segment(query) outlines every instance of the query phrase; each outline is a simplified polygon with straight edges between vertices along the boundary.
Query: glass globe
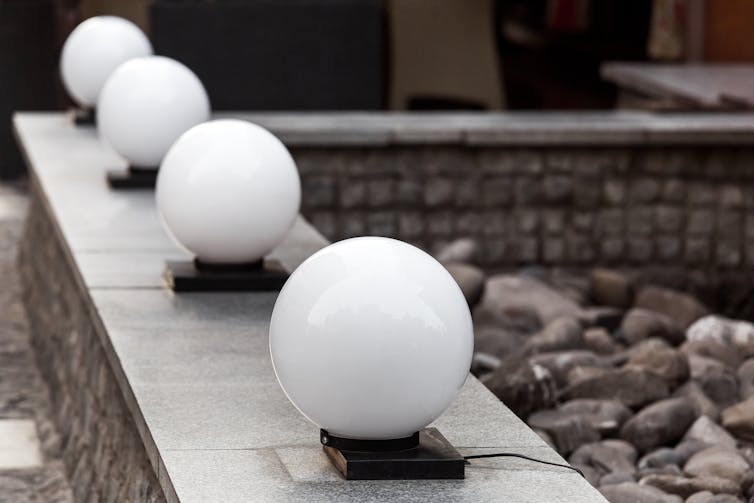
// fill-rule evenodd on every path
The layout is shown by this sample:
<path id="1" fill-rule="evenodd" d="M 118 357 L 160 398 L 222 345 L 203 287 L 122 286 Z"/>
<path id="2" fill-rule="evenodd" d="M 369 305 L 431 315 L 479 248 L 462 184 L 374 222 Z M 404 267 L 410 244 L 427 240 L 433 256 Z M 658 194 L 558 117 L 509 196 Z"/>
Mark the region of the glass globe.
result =
<path id="1" fill-rule="evenodd" d="M 103 140 L 109 144 L 134 167 L 157 168 L 170 147 L 181 135 L 192 127 L 208 120 L 210 115 L 210 105 L 208 96 L 201 82 L 193 72 L 178 61 L 163 56 L 152 56 L 132 59 L 118 67 L 105 82 L 97 104 L 97 124 Z"/>
<path id="2" fill-rule="evenodd" d="M 448 407 L 467 377 L 473 350 L 473 332 L 470 312 L 461 290 L 445 268 L 425 252 L 404 242 L 380 237 L 359 237 L 335 243 L 314 254 L 294 271 L 277 298 L 272 315 L 269 334 L 271 357 L 278 380 L 289 399 L 308 419 L 333 435 L 346 438 L 382 440 L 408 437 L 433 421 Z"/>
<path id="3" fill-rule="evenodd" d="M 70 34 L 64 43 L 61 54 L 60 67 L 62 82 L 69 95 L 82 107 L 93 107 L 106 80 L 119 65 L 133 58 L 148 56 L 154 52 L 146 35 L 133 23 L 123 18 L 112 16 L 96 16 L 88 19 L 79 24 Z"/>
<path id="4" fill-rule="evenodd" d="M 301 196 L 300 180 L 295 163 L 285 146 L 273 135 L 263 128 L 246 121 L 227 119 L 207 122 L 194 127 L 182 135 L 169 150 L 159 169 L 156 190 L 157 205 L 165 227 L 176 241 L 193 253 L 204 263 L 229 263 L 234 264 L 254 262 L 268 254 L 285 236 L 297 217 Z"/>

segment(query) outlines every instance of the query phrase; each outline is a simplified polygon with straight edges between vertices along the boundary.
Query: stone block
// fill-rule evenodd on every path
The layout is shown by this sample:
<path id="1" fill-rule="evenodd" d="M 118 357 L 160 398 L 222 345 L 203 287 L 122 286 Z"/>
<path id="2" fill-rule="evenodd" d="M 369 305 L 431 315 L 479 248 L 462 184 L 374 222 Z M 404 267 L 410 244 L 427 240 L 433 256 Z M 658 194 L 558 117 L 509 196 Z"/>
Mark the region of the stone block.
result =
<path id="1" fill-rule="evenodd" d="M 744 196 L 742 188 L 736 185 L 729 184 L 721 187 L 720 192 L 720 205 L 725 208 L 740 208 L 743 206 Z"/>
<path id="2" fill-rule="evenodd" d="M 578 232 L 586 234 L 590 233 L 594 226 L 594 213 L 585 211 L 574 211 L 571 215 L 571 222 L 572 228 Z"/>
<path id="3" fill-rule="evenodd" d="M 715 217 L 712 210 L 700 209 L 695 210 L 691 210 L 688 216 L 686 232 L 691 235 L 707 235 L 711 234 L 714 228 L 714 223 Z"/>
<path id="4" fill-rule="evenodd" d="M 438 177 L 428 180 L 425 185 L 424 198 L 425 204 L 429 207 L 437 207 L 447 205 L 453 202 L 454 196 L 454 181 L 451 179 Z"/>
<path id="5" fill-rule="evenodd" d="M 656 227 L 659 231 L 671 233 L 680 231 L 683 225 L 684 220 L 684 216 L 681 208 L 672 206 L 658 206 L 655 210 L 655 221 Z"/>
<path id="6" fill-rule="evenodd" d="M 733 210 L 722 210 L 717 213 L 716 229 L 716 233 L 718 236 L 729 237 L 740 239 L 742 232 L 743 219 L 741 213 Z"/>
<path id="7" fill-rule="evenodd" d="M 595 252 L 594 245 L 591 240 L 584 236 L 573 234 L 566 236 L 567 257 L 570 262 L 578 264 L 586 264 L 595 260 Z"/>
<path id="8" fill-rule="evenodd" d="M 448 237 L 452 236 L 454 230 L 453 226 L 454 220 L 453 213 L 449 211 L 443 211 L 441 212 L 435 212 L 431 213 L 426 216 L 427 226 L 428 232 L 434 236 L 443 236 Z"/>
<path id="9" fill-rule="evenodd" d="M 366 220 L 365 214 L 361 212 L 352 211 L 350 212 L 345 212 L 340 214 L 340 229 L 343 234 L 343 238 L 367 235 Z"/>
<path id="10" fill-rule="evenodd" d="M 395 186 L 394 180 L 387 178 L 371 179 L 367 183 L 367 201 L 369 206 L 373 208 L 378 208 L 390 206 L 392 205 L 394 198 Z"/>
<path id="11" fill-rule="evenodd" d="M 626 183 L 624 179 L 606 179 L 603 184 L 604 201 L 611 205 L 622 205 L 626 199 Z"/>
<path id="12" fill-rule="evenodd" d="M 312 175 L 304 178 L 301 184 L 307 188 L 302 194 L 303 197 L 302 204 L 307 207 L 317 208 L 324 207 L 330 207 L 335 204 L 336 196 L 336 182 L 334 177 L 325 175 L 317 176 Z"/>
<path id="13" fill-rule="evenodd" d="M 693 182 L 689 185 L 688 192 L 688 201 L 693 205 L 709 205 L 716 204 L 718 200 L 718 196 L 714 187 L 707 182 Z"/>
<path id="14" fill-rule="evenodd" d="M 542 212 L 542 225 L 546 234 L 558 235 L 563 233 L 565 225 L 565 212 L 562 210 L 557 210 L 547 209 Z"/>
<path id="15" fill-rule="evenodd" d="M 630 237 L 627 243 L 628 259 L 636 263 L 645 263 L 652 259 L 654 250 L 653 241 L 647 238 Z"/>
<path id="16" fill-rule="evenodd" d="M 482 222 L 482 231 L 485 235 L 489 236 L 502 235 L 506 233 L 508 228 L 508 220 L 505 213 L 501 211 L 488 211 L 481 214 Z"/>
<path id="17" fill-rule="evenodd" d="M 517 229 L 526 234 L 530 234 L 536 231 L 539 227 L 539 215 L 537 211 L 533 209 L 521 209 L 514 212 L 514 217 Z"/>
<path id="18" fill-rule="evenodd" d="M 624 211 L 620 209 L 603 209 L 597 214 L 597 233 L 601 236 L 623 234 L 625 226 L 624 219 Z"/>
<path id="19" fill-rule="evenodd" d="M 600 249 L 600 256 L 603 261 L 611 263 L 617 262 L 623 259 L 625 252 L 626 245 L 624 239 L 613 237 L 601 239 L 599 243 Z"/>
<path id="20" fill-rule="evenodd" d="M 545 262 L 549 264 L 561 264 L 566 260 L 565 245 L 565 240 L 561 238 L 551 238 L 547 237 L 543 239 L 542 255 Z"/>
<path id="21" fill-rule="evenodd" d="M 421 181 L 417 179 L 412 178 L 410 179 L 401 179 L 396 182 L 395 191 L 396 189 L 395 200 L 396 203 L 403 206 L 418 206 L 423 199 L 424 190 Z"/>
<path id="22" fill-rule="evenodd" d="M 366 202 L 366 184 L 364 180 L 353 178 L 345 178 L 340 180 L 339 200 L 340 206 L 347 209 L 364 206 Z"/>
<path id="23" fill-rule="evenodd" d="M 662 236 L 656 239 L 656 251 L 658 259 L 665 261 L 673 261 L 680 258 L 681 248 L 681 241 L 679 238 L 670 236 Z"/>
<path id="24" fill-rule="evenodd" d="M 475 207 L 479 205 L 479 189 L 480 191 L 478 180 L 473 175 L 468 177 L 454 180 L 455 188 L 455 193 L 454 202 L 455 206 L 460 208 Z"/>
<path id="25" fill-rule="evenodd" d="M 411 212 L 401 212 L 398 217 L 398 229 L 400 237 L 409 240 L 423 235 L 425 228 L 423 215 L 419 212 L 413 211 Z"/>
<path id="26" fill-rule="evenodd" d="M 659 197 L 661 192 L 661 187 L 659 182 L 653 178 L 643 177 L 631 181 L 629 192 L 629 200 L 633 203 L 648 203 L 656 201 Z"/>
<path id="27" fill-rule="evenodd" d="M 366 218 L 367 224 L 367 229 L 370 235 L 391 237 L 396 235 L 397 220 L 395 212 L 389 211 L 376 211 L 367 214 Z"/>
<path id="28" fill-rule="evenodd" d="M 486 178 L 482 183 L 482 198 L 483 204 L 487 207 L 504 207 L 509 205 L 512 201 L 512 193 L 511 178 L 504 177 Z"/>
<path id="29" fill-rule="evenodd" d="M 455 221 L 454 228 L 457 233 L 462 236 L 472 236 L 481 233 L 483 226 L 483 218 L 478 213 L 467 211 L 455 213 Z"/>
<path id="30" fill-rule="evenodd" d="M 690 265 L 702 265 L 709 262 L 711 256 L 711 248 L 709 239 L 704 237 L 696 238 L 686 238 L 685 249 L 685 262 Z"/>
<path id="31" fill-rule="evenodd" d="M 514 200 L 517 205 L 529 205 L 536 204 L 540 198 L 540 182 L 536 178 L 528 176 L 518 176 L 514 182 Z"/>
<path id="32" fill-rule="evenodd" d="M 686 182 L 679 178 L 672 178 L 665 181 L 662 188 L 662 199 L 667 202 L 674 203 L 682 203 L 686 198 Z"/>
<path id="33" fill-rule="evenodd" d="M 566 203 L 570 202 L 573 195 L 573 181 L 571 177 L 566 175 L 548 175 L 544 177 L 543 184 L 543 192 L 545 200 L 549 203 Z"/>
<path id="34" fill-rule="evenodd" d="M 715 254 L 717 263 L 721 266 L 728 267 L 735 267 L 739 266 L 742 260 L 742 251 L 740 242 L 728 240 L 721 240 L 716 242 L 716 252 Z"/>
<path id="35" fill-rule="evenodd" d="M 654 229 L 654 224 L 653 211 L 651 207 L 633 207 L 628 209 L 627 222 L 627 229 L 630 234 L 639 235 L 648 235 L 652 233 Z"/>

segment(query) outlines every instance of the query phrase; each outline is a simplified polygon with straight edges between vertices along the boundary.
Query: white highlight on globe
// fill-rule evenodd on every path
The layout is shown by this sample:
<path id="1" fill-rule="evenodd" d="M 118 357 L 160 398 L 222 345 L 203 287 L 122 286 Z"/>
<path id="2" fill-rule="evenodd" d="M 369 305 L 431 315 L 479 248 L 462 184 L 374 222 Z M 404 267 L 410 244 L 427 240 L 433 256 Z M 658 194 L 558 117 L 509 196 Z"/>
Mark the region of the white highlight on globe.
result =
<path id="1" fill-rule="evenodd" d="M 148 56 L 154 52 L 147 36 L 133 23 L 117 16 L 96 16 L 88 19 L 79 24 L 70 34 L 63 45 L 60 61 L 60 68 L 63 84 L 70 96 L 82 107 L 93 107 L 96 103 L 101 90 L 106 80 L 119 65 L 133 58 Z"/>
<path id="2" fill-rule="evenodd" d="M 101 92 L 97 105 L 97 122 L 99 131 L 104 141 L 108 143 L 134 167 L 157 168 L 170 147 L 181 135 L 192 127 L 208 120 L 210 116 L 210 103 L 206 92 L 198 77 L 186 66 L 170 58 L 158 56 L 131 59 L 118 67 L 107 80 Z"/>
<path id="3" fill-rule="evenodd" d="M 301 185 L 295 162 L 286 148 L 276 137 L 264 128 L 244 120 L 225 119 L 207 122 L 194 127 L 182 135 L 169 150 L 159 169 L 156 190 L 157 205 L 164 225 L 175 240 L 205 263 L 234 264 L 254 262 L 262 258 L 281 242 L 297 218 L 301 197 Z"/>
<path id="4" fill-rule="evenodd" d="M 294 271 L 277 298 L 272 315 L 269 334 L 272 361 L 278 380 L 289 399 L 308 419 L 333 435 L 347 438 L 383 440 L 407 437 L 431 423 L 450 405 L 468 375 L 473 349 L 473 334 L 471 314 L 460 288 L 444 267 L 428 254 L 407 243 L 383 237 L 362 237 L 344 240 L 326 247 L 309 258 Z"/>

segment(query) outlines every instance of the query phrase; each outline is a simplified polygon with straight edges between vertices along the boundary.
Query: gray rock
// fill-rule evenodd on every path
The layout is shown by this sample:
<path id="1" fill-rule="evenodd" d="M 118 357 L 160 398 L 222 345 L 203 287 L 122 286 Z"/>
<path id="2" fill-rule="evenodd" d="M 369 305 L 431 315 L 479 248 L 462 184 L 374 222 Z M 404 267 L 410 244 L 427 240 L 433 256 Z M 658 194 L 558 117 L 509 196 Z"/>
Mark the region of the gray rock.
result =
<path id="1" fill-rule="evenodd" d="M 745 357 L 754 356 L 754 324 L 745 321 L 733 320 L 718 316 L 705 316 L 689 327 L 686 333 L 687 340 L 692 341 L 706 341 L 711 340 L 723 345 L 735 348 L 741 356 Z"/>
<path id="2" fill-rule="evenodd" d="M 590 285 L 591 297 L 595 304 L 625 309 L 631 306 L 633 300 L 634 290 L 632 282 L 627 276 L 617 271 L 598 268 L 592 270 L 590 277 Z"/>
<path id="3" fill-rule="evenodd" d="M 717 424 L 707 416 L 702 416 L 697 419 L 687 431 L 682 440 L 697 441 L 701 443 L 723 447 L 730 449 L 736 449 L 736 441 L 727 431 Z"/>
<path id="4" fill-rule="evenodd" d="M 567 382 L 569 387 L 577 384 L 583 381 L 588 380 L 600 379 L 612 369 L 610 369 L 603 366 L 588 366 L 584 365 L 582 366 L 576 366 L 569 371 L 567 377 Z"/>
<path id="5" fill-rule="evenodd" d="M 738 367 L 741 361 L 741 357 L 737 349 L 733 346 L 720 343 L 714 340 L 696 340 L 692 341 L 686 341 L 679 349 L 688 355 L 695 355 L 714 359 L 720 362 L 726 366 L 733 369 Z"/>
<path id="6" fill-rule="evenodd" d="M 621 337 L 629 344 L 635 344 L 645 339 L 653 337 L 661 338 L 673 345 L 681 344 L 684 340 L 684 333 L 681 327 L 673 320 L 665 315 L 641 308 L 633 308 L 627 312 L 621 324 L 620 331 Z"/>
<path id="7" fill-rule="evenodd" d="M 587 465 L 571 465 L 573 466 L 581 471 L 588 482 L 593 486 L 597 486 L 604 475 L 604 472 Z"/>
<path id="8" fill-rule="evenodd" d="M 651 452 L 642 457 L 639 461 L 638 466 L 640 469 L 651 468 L 660 468 L 669 465 L 681 466 L 679 465 L 682 464 L 681 458 L 675 449 L 667 447 L 662 447 Z"/>
<path id="9" fill-rule="evenodd" d="M 652 474 L 640 479 L 639 483 L 643 485 L 652 486 L 671 494 L 686 498 L 695 493 L 706 490 L 716 493 L 723 493 L 736 494 L 738 491 L 738 487 L 730 481 L 716 477 L 696 477 L 690 478 L 674 475 Z"/>
<path id="10" fill-rule="evenodd" d="M 683 465 L 695 454 L 700 451 L 710 447 L 708 444 L 695 440 L 684 440 L 677 445 L 674 449 L 679 459 L 679 465 Z"/>
<path id="11" fill-rule="evenodd" d="M 474 327 L 474 350 L 480 352 L 492 355 L 499 358 L 504 358 L 513 353 L 519 351 L 526 341 L 526 336 L 518 332 L 491 325 L 483 325 Z"/>
<path id="12" fill-rule="evenodd" d="M 547 432 L 559 453 L 566 455 L 582 444 L 593 442 L 600 439 L 600 434 L 593 428 L 588 420 L 579 415 L 567 414 L 557 410 L 542 410 L 529 416 L 527 423 L 530 427 Z"/>
<path id="13" fill-rule="evenodd" d="M 753 395 L 754 395 L 754 358 L 749 358 L 740 365 L 736 373 L 739 383 L 739 394 L 741 400 L 745 400 Z"/>
<path id="14" fill-rule="evenodd" d="M 489 309 L 478 304 L 473 310 L 472 318 L 475 326 L 493 326 L 524 335 L 531 335 L 540 331 L 542 327 L 537 314 L 536 310 L 522 307 L 511 307 L 503 309 Z"/>
<path id="15" fill-rule="evenodd" d="M 624 423 L 630 418 L 632 413 L 627 407 L 617 400 L 603 400 L 577 399 L 566 402 L 559 407 L 559 410 L 567 414 L 581 415 L 587 419 L 595 430 L 599 431 L 602 435 L 611 434 L 617 432 Z"/>
<path id="16" fill-rule="evenodd" d="M 641 452 L 648 452 L 654 448 L 673 443 L 681 437 L 695 418 L 693 406 L 685 400 L 678 398 L 672 398 L 659 401 L 646 407 L 625 423 L 621 430 L 621 437 L 631 443 Z"/>
<path id="17" fill-rule="evenodd" d="M 481 301 L 480 305 L 493 312 L 503 312 L 510 309 L 531 309 L 535 310 L 539 319 L 544 326 L 552 321 L 563 316 L 577 318 L 581 309 L 578 304 L 555 289 L 534 278 L 514 275 L 501 274 L 489 277 Z"/>
<path id="18" fill-rule="evenodd" d="M 451 263 L 444 263 L 445 267 L 458 284 L 469 306 L 472 307 L 477 304 L 482 295 L 484 289 L 485 279 L 485 274 L 479 267 L 464 263 L 453 262 Z"/>
<path id="19" fill-rule="evenodd" d="M 613 307 L 597 306 L 583 307 L 579 315 L 579 320 L 583 326 L 588 328 L 595 327 L 599 327 L 612 332 L 619 328 L 624 316 L 624 311 Z"/>
<path id="20" fill-rule="evenodd" d="M 721 416 L 721 424 L 725 428 L 737 438 L 745 440 L 750 442 L 754 442 L 754 397 L 751 397 L 746 400 L 736 404 L 722 411 Z"/>
<path id="21" fill-rule="evenodd" d="M 569 458 L 569 463 L 574 464 L 574 463 L 592 466 L 607 473 L 622 473 L 633 474 L 635 470 L 634 464 L 636 459 L 636 450 L 628 443 L 615 440 L 608 440 L 600 442 L 596 442 L 582 445 L 575 450 Z"/>
<path id="22" fill-rule="evenodd" d="M 637 470 L 637 479 L 640 480 L 645 477 L 649 475 L 665 475 L 682 476 L 684 475 L 680 467 L 672 464 L 668 464 L 661 467 L 655 467 L 641 468 Z"/>
<path id="23" fill-rule="evenodd" d="M 720 407 L 713 402 L 704 392 L 699 384 L 694 381 L 689 381 L 674 392 L 674 397 L 682 397 L 688 399 L 694 407 L 697 416 L 705 415 L 715 421 L 719 420 L 720 412 Z"/>
<path id="24" fill-rule="evenodd" d="M 478 375 L 494 371 L 501 365 L 501 359 L 491 354 L 480 352 L 475 352 L 472 357 L 471 372 L 476 375 Z"/>
<path id="25" fill-rule="evenodd" d="M 555 444 L 552 438 L 546 431 L 534 428 L 533 427 L 533 431 L 546 443 L 553 449 L 557 449 L 556 448 Z"/>
<path id="26" fill-rule="evenodd" d="M 690 371 L 688 361 L 686 355 L 679 351 L 673 348 L 666 348 L 654 349 L 647 348 L 636 353 L 631 356 L 627 365 L 636 366 L 655 373 L 661 376 L 667 381 L 670 388 L 673 389 L 688 379 Z"/>
<path id="27" fill-rule="evenodd" d="M 526 346 L 531 354 L 578 349 L 585 349 L 585 343 L 582 336 L 582 328 L 579 322 L 575 318 L 566 316 L 555 319 L 548 323 L 541 332 L 529 338 L 526 342 Z"/>
<path id="28" fill-rule="evenodd" d="M 538 365 L 532 365 L 523 355 L 519 357 L 513 355 L 504 360 L 496 371 L 483 377 L 481 381 L 501 400 L 520 417 L 527 417 L 532 411 L 551 407 L 556 403 L 557 391 L 555 380 L 547 369 Z"/>
<path id="29" fill-rule="evenodd" d="M 623 483 L 624 482 L 635 482 L 635 477 L 632 473 L 620 472 L 614 472 L 603 475 L 599 480 L 599 487 Z"/>
<path id="30" fill-rule="evenodd" d="M 470 238 L 460 238 L 446 245 L 435 253 L 435 258 L 442 263 L 451 263 L 455 262 L 468 263 L 476 263 L 479 247 L 476 241 Z"/>
<path id="31" fill-rule="evenodd" d="M 733 404 L 739 400 L 738 381 L 734 372 L 723 364 L 716 360 L 709 358 L 695 355 L 691 355 L 688 359 L 692 379 L 699 384 L 704 393 L 714 402 L 723 407 Z"/>
<path id="32" fill-rule="evenodd" d="M 750 469 L 748 462 L 736 451 L 729 448 L 715 446 L 707 448 L 696 453 L 688 460 L 684 466 L 684 471 L 688 474 L 694 476 L 719 477 L 733 481 L 736 485 L 740 484 L 744 476 Z"/>
<path id="33" fill-rule="evenodd" d="M 708 314 L 707 308 L 691 295 L 673 290 L 654 286 L 647 286 L 639 290 L 634 303 L 635 307 L 647 309 L 664 315 L 678 323 L 684 330 L 697 320 Z"/>
<path id="34" fill-rule="evenodd" d="M 590 351 L 584 350 L 572 350 L 568 351 L 551 352 L 536 354 L 530 358 L 530 362 L 534 364 L 540 365 L 548 369 L 554 377 L 559 388 L 564 387 L 567 383 L 567 377 L 570 370 L 578 366 L 590 366 L 597 367 L 602 365 L 601 361 L 595 354 Z"/>
<path id="35" fill-rule="evenodd" d="M 657 374 L 641 369 L 632 367 L 617 369 L 610 369 L 580 380 L 569 385 L 563 394 L 571 399 L 580 398 L 603 399 L 616 399 L 628 407 L 636 407 L 665 398 L 669 395 L 669 388 L 667 382 Z"/>
<path id="36" fill-rule="evenodd" d="M 696 493 L 695 493 L 686 499 L 685 503 L 740 503 L 741 500 L 732 494 L 714 494 L 709 491 L 701 491 Z"/>
<path id="37" fill-rule="evenodd" d="M 646 485 L 640 485 L 636 483 L 624 482 L 624 483 L 605 486 L 599 488 L 600 492 L 612 503 L 684 503 L 680 496 L 668 494 L 655 487 Z"/>
<path id="38" fill-rule="evenodd" d="M 619 352 L 625 348 L 615 340 L 603 327 L 593 327 L 586 329 L 583 333 L 584 342 L 587 348 L 597 354 L 604 355 L 611 355 Z"/>

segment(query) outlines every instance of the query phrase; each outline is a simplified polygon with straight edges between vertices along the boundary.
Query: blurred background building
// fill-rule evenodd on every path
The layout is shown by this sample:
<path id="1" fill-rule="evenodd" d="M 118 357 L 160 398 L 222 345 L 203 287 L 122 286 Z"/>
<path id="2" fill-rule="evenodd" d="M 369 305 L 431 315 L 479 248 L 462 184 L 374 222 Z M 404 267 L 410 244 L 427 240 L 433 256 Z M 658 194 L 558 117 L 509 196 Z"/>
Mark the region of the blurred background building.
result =
<path id="1" fill-rule="evenodd" d="M 70 105 L 59 83 L 57 64 L 59 48 L 68 33 L 81 19 L 105 13 L 130 18 L 149 33 L 157 53 L 176 58 L 192 68 L 206 85 L 215 110 L 264 110 L 603 109 L 620 105 L 643 106 L 640 102 L 622 99 L 615 83 L 625 88 L 624 74 L 599 70 L 607 61 L 718 62 L 754 62 L 754 39 L 748 22 L 754 18 L 754 1 L 735 0 L 358 0 L 0 0 L 0 114 L 7 119 L 0 135 L 0 175 L 7 178 L 19 173 L 21 164 L 10 138 L 9 120 L 12 109 L 60 109 Z"/>

